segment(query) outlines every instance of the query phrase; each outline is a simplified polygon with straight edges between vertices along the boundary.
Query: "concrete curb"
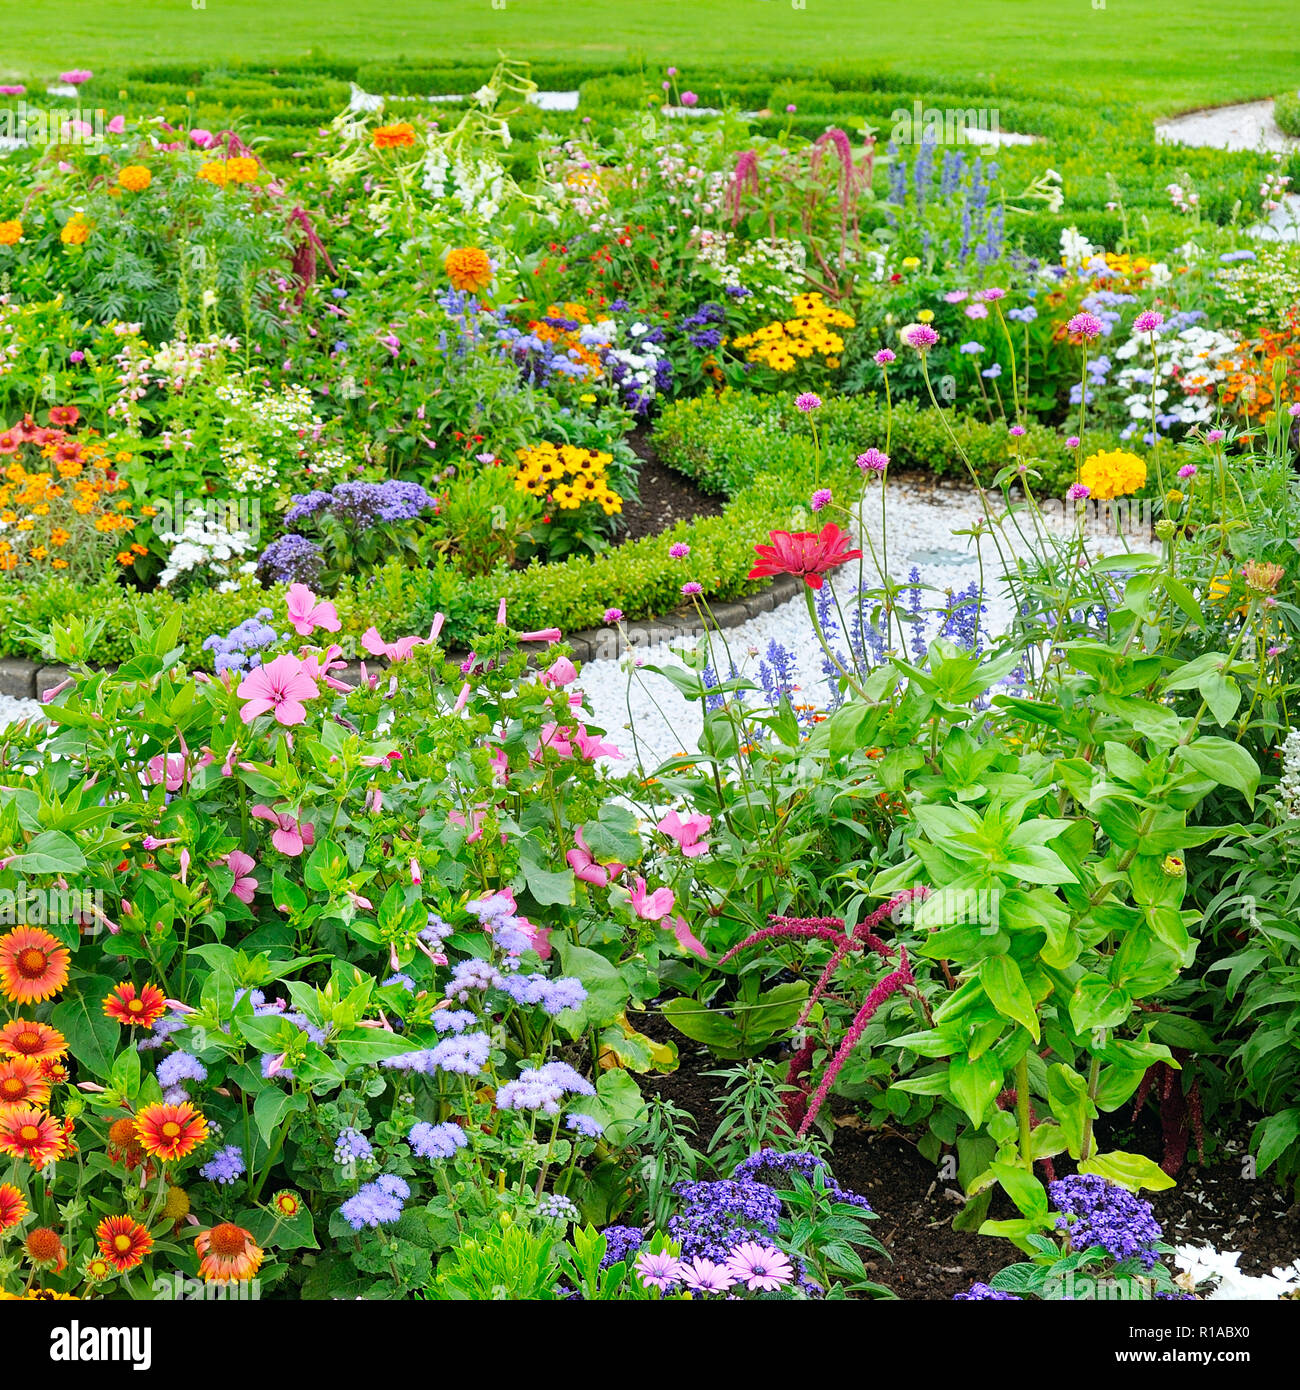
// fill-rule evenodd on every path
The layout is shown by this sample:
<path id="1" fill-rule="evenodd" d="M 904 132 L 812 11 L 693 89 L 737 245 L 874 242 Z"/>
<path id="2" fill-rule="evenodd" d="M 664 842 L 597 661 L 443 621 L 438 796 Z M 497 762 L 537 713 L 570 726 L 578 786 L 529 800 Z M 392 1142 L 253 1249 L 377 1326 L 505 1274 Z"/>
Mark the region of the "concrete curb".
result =
<path id="1" fill-rule="evenodd" d="M 694 608 L 684 605 L 668 615 L 622 623 L 621 628 L 610 627 L 580 630 L 564 637 L 578 662 L 618 658 L 628 650 L 657 645 L 677 638 L 701 635 L 701 624 Z M 21 699 L 37 699 L 68 677 L 70 671 L 65 666 L 19 658 L 1 658 L 0 663 L 0 695 Z M 710 604 L 710 611 L 717 626 L 726 629 L 736 627 L 796 597 L 802 586 L 797 577 L 782 575 L 763 591 L 740 600 Z M 360 662 L 349 662 L 345 676 L 359 679 Z M 549 650 L 545 644 L 530 645 L 529 651 L 538 656 Z M 449 660 L 465 660 L 469 652 L 448 652 Z"/>

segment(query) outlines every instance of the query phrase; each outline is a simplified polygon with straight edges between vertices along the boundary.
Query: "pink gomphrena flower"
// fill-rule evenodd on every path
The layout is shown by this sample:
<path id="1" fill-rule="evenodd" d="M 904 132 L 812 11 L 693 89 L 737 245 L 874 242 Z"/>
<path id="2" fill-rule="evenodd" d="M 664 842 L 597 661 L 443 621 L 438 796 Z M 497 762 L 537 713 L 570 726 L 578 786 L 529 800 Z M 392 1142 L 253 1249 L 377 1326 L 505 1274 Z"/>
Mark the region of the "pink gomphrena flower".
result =
<path id="1" fill-rule="evenodd" d="M 125 128 L 125 117 L 120 114 L 111 119 L 108 123 L 106 129 L 109 134 L 120 134 L 124 132 Z"/>
<path id="2" fill-rule="evenodd" d="M 540 643 L 553 644 L 561 640 L 562 634 L 559 628 L 552 627 L 518 634 L 518 641 L 522 643 Z"/>
<path id="3" fill-rule="evenodd" d="M 1090 489 L 1085 485 L 1078 481 L 1070 486 L 1067 492 L 1067 499 L 1071 501 L 1079 501 L 1086 500 L 1090 495 Z"/>
<path id="4" fill-rule="evenodd" d="M 308 586 L 296 582 L 289 587 L 286 597 L 287 618 L 299 636 L 308 636 L 318 627 L 330 632 L 338 632 L 341 627 L 336 608 L 332 602 L 318 600 Z"/>
<path id="5" fill-rule="evenodd" d="M 896 355 L 891 349 L 883 348 L 874 354 L 873 359 L 877 365 L 884 367 L 896 361 Z"/>
<path id="6" fill-rule="evenodd" d="M 657 889 L 652 894 L 648 894 L 645 880 L 639 876 L 635 879 L 635 886 L 630 895 L 630 903 L 637 916 L 643 920 L 660 921 L 672 911 L 675 900 L 674 892 L 665 886 Z"/>
<path id="7" fill-rule="evenodd" d="M 910 347 L 923 354 L 936 345 L 939 341 L 939 335 L 927 325 L 918 323 L 906 325 L 900 332 L 900 340 Z"/>
<path id="8" fill-rule="evenodd" d="M 810 413 L 820 408 L 823 404 L 822 399 L 814 392 L 803 392 L 797 396 L 794 403 L 797 409 L 804 413 Z"/>
<path id="9" fill-rule="evenodd" d="M 277 827 L 271 836 L 272 845 L 281 852 L 292 857 L 301 854 L 306 846 L 314 844 L 314 826 L 309 822 L 301 822 L 290 814 L 273 811 L 267 804 L 259 803 L 250 809 L 253 818 L 270 822 Z"/>
<path id="10" fill-rule="evenodd" d="M 606 887 L 625 870 L 626 866 L 616 860 L 605 864 L 598 862 L 583 838 L 582 827 L 578 826 L 575 831 L 576 848 L 567 852 L 566 860 L 574 872 L 576 878 L 597 887 Z"/>
<path id="11" fill-rule="evenodd" d="M 543 673 L 542 678 L 543 683 L 563 688 L 577 678 L 577 670 L 572 661 L 564 657 L 560 657 Z"/>
<path id="12" fill-rule="evenodd" d="M 385 657 L 390 663 L 407 659 L 416 646 L 425 644 L 425 639 L 415 636 L 404 637 L 393 643 L 386 643 L 375 627 L 371 626 L 362 634 L 361 646 L 372 655 Z"/>
<path id="13" fill-rule="evenodd" d="M 704 1294 L 725 1292 L 738 1281 L 730 1272 L 727 1265 L 717 1263 L 704 1257 L 698 1257 L 681 1265 L 681 1280 L 691 1289 Z"/>
<path id="14" fill-rule="evenodd" d="M 1068 332 L 1072 335 L 1080 336 L 1086 340 L 1091 340 L 1100 336 L 1104 330 L 1104 326 L 1100 319 L 1088 312 L 1082 312 L 1073 316 L 1067 323 Z"/>
<path id="15" fill-rule="evenodd" d="M 691 815 L 683 820 L 676 810 L 670 810 L 656 826 L 657 830 L 676 841 L 684 856 L 690 858 L 698 857 L 708 852 L 710 846 L 700 838 L 710 830 L 712 819 L 709 815 Z"/>
<path id="16" fill-rule="evenodd" d="M 1184 480 L 1192 478 L 1197 474 L 1197 465 L 1189 463 L 1180 467 L 1177 471 L 1177 476 Z"/>
<path id="17" fill-rule="evenodd" d="M 669 556 L 674 559 L 683 559 L 688 557 L 691 552 L 689 544 L 678 542 L 670 546 L 669 551 Z"/>
<path id="18" fill-rule="evenodd" d="M 603 757 L 621 760 L 623 756 L 616 746 L 604 743 L 598 735 L 589 734 L 583 726 L 579 725 L 574 733 L 572 741 L 577 753 L 583 758 L 592 759 Z"/>
<path id="19" fill-rule="evenodd" d="M 708 960 L 708 953 L 702 942 L 695 936 L 685 918 L 678 916 L 673 918 L 670 925 L 674 935 L 680 947 L 704 960 Z"/>
<path id="20" fill-rule="evenodd" d="M 633 1265 L 636 1274 L 645 1285 L 656 1288 L 662 1292 L 668 1290 L 681 1280 L 683 1267 L 681 1261 L 667 1252 L 656 1253 L 641 1249 L 634 1258 Z"/>
<path id="21" fill-rule="evenodd" d="M 812 494 L 810 501 L 810 509 L 814 512 L 818 512 L 831 503 L 833 495 L 831 489 L 819 489 Z"/>
<path id="22" fill-rule="evenodd" d="M 1080 447 L 1081 441 L 1079 436 L 1072 435 L 1066 439 L 1065 444 L 1068 449 L 1076 449 Z"/>
<path id="23" fill-rule="evenodd" d="M 747 1240 L 734 1247 L 726 1263 L 728 1271 L 737 1283 L 744 1283 L 749 1290 L 773 1291 L 792 1280 L 793 1274 L 791 1263 L 785 1254 L 775 1247 Z"/>
<path id="24" fill-rule="evenodd" d="M 615 607 L 611 607 L 604 612 L 603 621 L 607 624 L 612 625 L 617 623 L 623 619 L 623 610 Z"/>
<path id="25" fill-rule="evenodd" d="M 1221 429 L 1216 429 L 1209 431 L 1206 435 L 1206 439 L 1208 443 L 1217 443 L 1226 438 L 1226 431 Z"/>
<path id="26" fill-rule="evenodd" d="M 253 857 L 239 850 L 232 850 L 221 861 L 234 875 L 234 881 L 230 891 L 245 905 L 251 904 L 257 888 L 257 880 L 250 874 L 256 863 Z"/>
<path id="27" fill-rule="evenodd" d="M 889 456 L 873 446 L 857 456 L 856 465 L 863 471 L 884 472 L 889 464 Z"/>
<path id="28" fill-rule="evenodd" d="M 1164 315 L 1156 311 L 1148 310 L 1139 314 L 1135 320 L 1133 327 L 1135 332 L 1155 332 L 1164 322 Z"/>
<path id="29" fill-rule="evenodd" d="M 289 726 L 304 723 L 307 715 L 304 700 L 318 698 L 320 691 L 316 681 L 305 669 L 301 659 L 288 653 L 248 673 L 237 688 L 236 695 L 246 701 L 240 713 L 242 721 L 247 724 L 260 715 L 271 711 L 279 724 Z"/>

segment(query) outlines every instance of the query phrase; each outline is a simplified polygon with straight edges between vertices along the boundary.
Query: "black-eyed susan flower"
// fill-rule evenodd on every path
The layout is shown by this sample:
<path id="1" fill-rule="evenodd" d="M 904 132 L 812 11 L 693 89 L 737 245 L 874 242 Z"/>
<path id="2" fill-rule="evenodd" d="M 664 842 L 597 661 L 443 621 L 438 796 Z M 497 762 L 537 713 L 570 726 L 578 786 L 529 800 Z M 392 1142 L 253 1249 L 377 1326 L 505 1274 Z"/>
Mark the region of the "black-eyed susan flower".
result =
<path id="1" fill-rule="evenodd" d="M 182 1102 L 178 1104 L 154 1103 L 141 1109 L 135 1119 L 135 1133 L 146 1154 L 163 1162 L 171 1162 L 185 1157 L 207 1138 L 208 1129 L 205 1118 L 190 1102 Z"/>
<path id="2" fill-rule="evenodd" d="M 199 1272 L 205 1281 L 223 1283 L 248 1281 L 256 1274 L 264 1258 L 264 1251 L 255 1244 L 251 1232 L 228 1221 L 199 1234 L 195 1240 L 195 1249 L 200 1258 Z"/>
<path id="3" fill-rule="evenodd" d="M 58 993 L 67 983 L 70 953 L 52 934 L 39 927 L 22 926 L 0 937 L 0 986 L 9 999 L 20 1004 L 40 1003 Z"/>
<path id="4" fill-rule="evenodd" d="M 147 983 L 138 992 L 133 982 L 127 981 L 115 987 L 103 1001 L 103 1013 L 124 1025 L 150 1027 L 166 1011 L 166 1000 L 161 988 Z"/>
<path id="5" fill-rule="evenodd" d="M 100 1252 L 119 1273 L 125 1273 L 139 1266 L 152 1248 L 153 1238 L 145 1227 L 129 1215 L 124 1214 L 103 1218 L 96 1228 L 96 1236 Z"/>

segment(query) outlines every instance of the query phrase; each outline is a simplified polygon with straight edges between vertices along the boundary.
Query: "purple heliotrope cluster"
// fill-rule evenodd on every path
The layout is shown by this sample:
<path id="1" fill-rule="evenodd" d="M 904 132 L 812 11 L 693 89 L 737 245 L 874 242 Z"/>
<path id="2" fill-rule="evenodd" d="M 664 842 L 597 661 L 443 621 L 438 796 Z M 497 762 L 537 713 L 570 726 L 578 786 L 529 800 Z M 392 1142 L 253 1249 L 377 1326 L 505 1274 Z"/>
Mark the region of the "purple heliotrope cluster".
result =
<path id="1" fill-rule="evenodd" d="M 437 500 L 420 485 L 399 480 L 389 480 L 382 483 L 348 481 L 337 484 L 330 491 L 317 490 L 292 497 L 293 504 L 285 515 L 285 523 L 292 524 L 327 513 L 354 530 L 367 530 L 378 524 L 418 520 L 425 512 L 437 510 Z"/>
<path id="2" fill-rule="evenodd" d="M 1075 1175 L 1049 1183 L 1049 1196 L 1059 1215 L 1056 1223 L 1057 1229 L 1068 1235 L 1071 1250 L 1082 1251 L 1094 1246 L 1102 1247 L 1117 1261 L 1136 1257 L 1145 1269 L 1152 1269 L 1157 1259 L 1156 1245 L 1162 1237 L 1162 1228 L 1155 1219 L 1151 1205 L 1123 1188 L 1097 1175 Z"/>
<path id="3" fill-rule="evenodd" d="M 272 616 L 271 609 L 263 608 L 253 618 L 245 619 L 224 636 L 214 633 L 202 643 L 203 650 L 214 653 L 213 668 L 218 675 L 227 670 L 245 672 L 255 664 L 260 664 L 260 653 L 280 639 L 279 635 L 267 620 Z"/>

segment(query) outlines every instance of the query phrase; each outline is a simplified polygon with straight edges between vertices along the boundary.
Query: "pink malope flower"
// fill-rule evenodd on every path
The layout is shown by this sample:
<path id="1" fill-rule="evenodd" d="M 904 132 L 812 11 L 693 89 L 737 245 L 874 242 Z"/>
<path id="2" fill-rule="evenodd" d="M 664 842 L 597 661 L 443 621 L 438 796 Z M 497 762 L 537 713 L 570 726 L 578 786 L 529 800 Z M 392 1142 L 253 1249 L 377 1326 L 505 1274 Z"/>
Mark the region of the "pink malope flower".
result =
<path id="1" fill-rule="evenodd" d="M 234 882 L 230 891 L 245 905 L 251 904 L 257 888 L 257 880 L 250 874 L 256 863 L 253 857 L 239 850 L 233 850 L 225 856 L 221 862 L 234 874 Z"/>
<path id="2" fill-rule="evenodd" d="M 579 725 L 573 737 L 573 743 L 579 755 L 584 758 L 593 759 L 600 757 L 609 757 L 615 759 L 623 759 L 621 752 L 615 745 L 604 743 L 598 735 L 589 734 L 583 726 Z"/>
<path id="3" fill-rule="evenodd" d="M 288 653 L 250 672 L 237 687 L 236 694 L 247 702 L 241 710 L 241 719 L 246 725 L 261 714 L 273 712 L 276 722 L 288 726 L 304 723 L 308 714 L 302 701 L 319 697 L 320 691 L 315 679 L 305 670 L 301 659 Z"/>
<path id="4" fill-rule="evenodd" d="M 366 651 L 375 656 L 382 656 L 392 663 L 407 659 L 416 646 L 424 644 L 426 639 L 415 636 L 404 637 L 393 643 L 386 643 L 375 627 L 371 626 L 362 635 L 361 644 Z"/>
<path id="5" fill-rule="evenodd" d="M 684 821 L 675 810 L 671 810 L 656 826 L 657 830 L 675 840 L 684 855 L 690 859 L 708 853 L 709 845 L 700 838 L 711 828 L 712 818 L 706 815 L 690 815 Z"/>
<path id="6" fill-rule="evenodd" d="M 167 792 L 174 793 L 182 789 L 189 777 L 186 755 L 179 753 L 165 755 L 159 754 L 150 759 L 146 766 L 145 778 L 150 785 L 164 784 Z"/>
<path id="7" fill-rule="evenodd" d="M 637 916 L 643 920 L 660 921 L 672 911 L 676 897 L 670 888 L 660 887 L 651 894 L 646 893 L 647 886 L 644 878 L 638 876 L 635 881 L 635 886 L 630 895 L 630 903 Z"/>
<path id="8" fill-rule="evenodd" d="M 672 919 L 671 928 L 679 946 L 684 950 L 693 954 L 704 960 L 708 960 L 708 953 L 702 942 L 694 934 L 685 918 L 678 916 Z"/>
<path id="9" fill-rule="evenodd" d="M 289 856 L 297 856 L 303 852 L 304 847 L 314 845 L 314 826 L 309 822 L 301 822 L 289 814 L 276 812 L 264 803 L 259 803 L 250 810 L 253 818 L 271 822 L 277 827 L 270 837 L 275 849 Z"/>
<path id="10" fill-rule="evenodd" d="M 625 870 L 626 866 L 616 861 L 601 864 L 587 846 L 583 837 L 581 825 L 575 831 L 576 847 L 566 853 L 566 859 L 578 879 L 598 887 L 606 887 Z"/>
<path id="11" fill-rule="evenodd" d="M 737 1283 L 744 1283 L 749 1290 L 773 1291 L 792 1280 L 794 1271 L 786 1255 L 776 1247 L 747 1240 L 734 1247 L 726 1263 L 728 1271 Z"/>
<path id="12" fill-rule="evenodd" d="M 559 628 L 552 627 L 518 634 L 518 641 L 522 643 L 541 643 L 552 644 L 561 640 L 562 634 Z"/>
<path id="13" fill-rule="evenodd" d="M 545 684 L 562 687 L 567 685 L 577 678 L 577 670 L 572 661 L 564 657 L 560 657 L 543 673 L 542 679 Z"/>
<path id="14" fill-rule="evenodd" d="M 342 627 L 333 602 L 320 601 L 305 584 L 295 583 L 289 587 L 286 597 L 287 614 L 289 622 L 300 636 L 309 636 L 318 626 L 326 631 L 337 632 Z"/>

